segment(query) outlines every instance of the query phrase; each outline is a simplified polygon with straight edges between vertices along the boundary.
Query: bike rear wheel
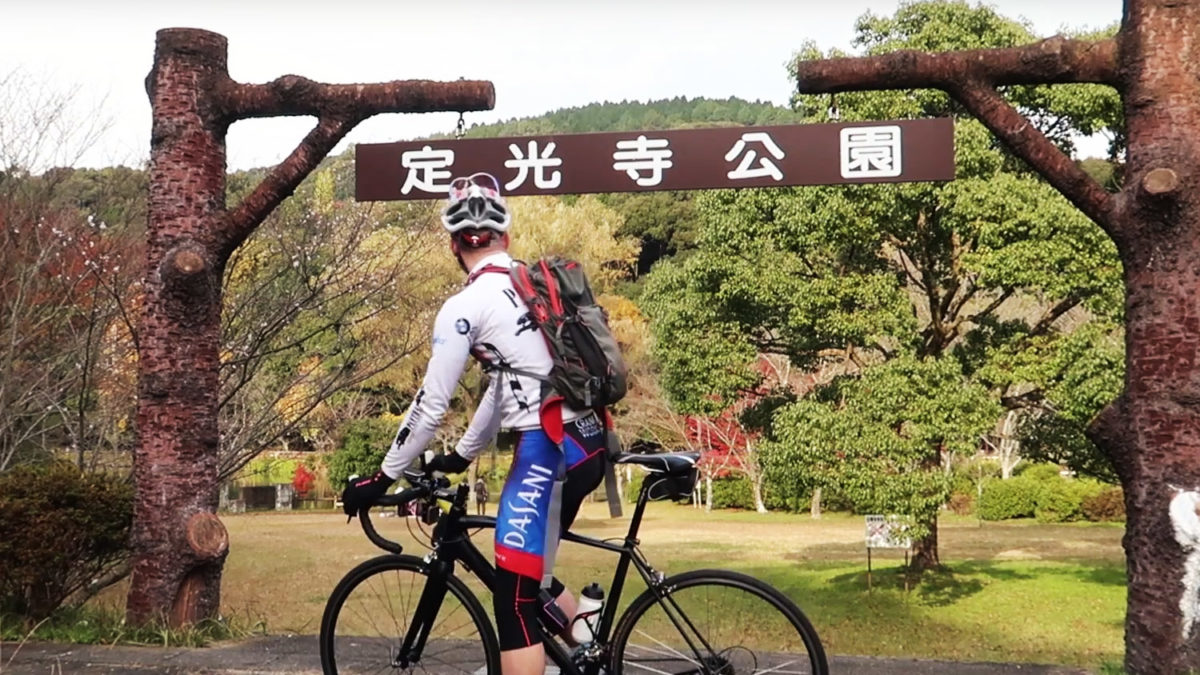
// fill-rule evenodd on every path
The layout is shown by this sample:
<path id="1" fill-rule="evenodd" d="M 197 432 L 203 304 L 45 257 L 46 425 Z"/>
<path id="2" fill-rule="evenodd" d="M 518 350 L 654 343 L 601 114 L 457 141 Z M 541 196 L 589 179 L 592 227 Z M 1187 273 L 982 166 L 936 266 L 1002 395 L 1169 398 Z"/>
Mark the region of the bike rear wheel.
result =
<path id="1" fill-rule="evenodd" d="M 693 673 L 704 675 L 749 675 L 756 673 L 779 675 L 828 675 L 826 657 L 815 629 L 797 606 L 775 588 L 750 576 L 722 570 L 698 570 L 670 577 L 657 589 L 649 589 L 633 601 L 616 627 L 611 644 L 611 674 L 650 675 Z"/>
<path id="2" fill-rule="evenodd" d="M 500 675 L 499 647 L 491 622 L 479 601 L 460 579 L 449 575 L 442 581 L 431 577 L 431 567 L 421 559 L 404 555 L 385 555 L 367 561 L 350 571 L 335 588 L 326 605 L 319 638 L 322 667 L 325 675 L 353 675 L 371 673 L 431 672 Z M 427 604 L 431 596 L 440 599 L 435 609 L 418 611 L 422 598 Z M 406 640 L 411 642 L 424 643 L 419 652 L 405 649 Z"/>

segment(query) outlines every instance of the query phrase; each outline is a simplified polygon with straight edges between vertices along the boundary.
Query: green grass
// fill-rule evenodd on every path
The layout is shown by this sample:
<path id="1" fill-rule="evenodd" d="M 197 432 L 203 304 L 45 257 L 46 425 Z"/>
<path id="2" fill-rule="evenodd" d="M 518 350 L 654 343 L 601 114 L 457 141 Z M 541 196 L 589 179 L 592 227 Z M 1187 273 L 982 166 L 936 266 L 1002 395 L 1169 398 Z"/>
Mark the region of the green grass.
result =
<path id="1" fill-rule="evenodd" d="M 94 603 L 86 607 L 60 610 L 48 619 L 31 625 L 27 622 L 0 617 L 0 640 L 14 642 L 31 639 L 89 644 L 113 644 L 120 643 L 150 645 L 165 647 L 199 647 L 223 640 L 238 639 L 265 633 L 265 623 L 246 621 L 240 617 L 225 617 L 215 620 L 208 620 L 187 628 L 175 629 L 161 625 L 129 626 L 125 624 L 123 613 L 113 604 Z"/>
<path id="2" fill-rule="evenodd" d="M 641 530 L 642 549 L 651 563 L 668 574 L 699 568 L 725 568 L 756 575 L 786 592 L 811 619 L 830 653 L 960 660 L 1046 663 L 1121 670 L 1125 597 L 1124 559 L 1120 545 L 1123 528 L 1109 524 L 1040 524 L 1031 520 L 981 524 L 975 519 L 944 516 L 939 533 L 945 571 L 926 575 L 918 585 L 905 592 L 901 551 L 875 552 L 873 590 L 867 591 L 863 517 L 832 513 L 815 522 L 806 515 L 725 511 L 711 513 L 672 504 L 652 504 Z M 222 515 L 230 531 L 231 549 L 222 583 L 224 615 L 246 617 L 245 624 L 263 622 L 270 633 L 316 633 L 326 598 L 341 576 L 358 562 L 381 553 L 366 540 L 360 528 L 338 512 L 307 512 Z M 596 580 L 609 589 L 616 555 L 567 544 L 559 555 L 559 575 L 574 589 Z M 609 520 L 604 504 L 585 504 L 575 530 L 600 538 L 624 536 L 629 519 Z M 408 519 L 376 519 L 382 533 L 405 543 L 406 552 L 421 556 L 427 551 L 407 533 Z M 640 580 L 631 576 L 621 602 L 625 606 L 643 589 Z M 490 556 L 490 531 L 477 534 L 476 544 Z M 114 588 L 104 597 L 119 603 L 123 588 Z M 473 581 L 486 608 L 491 598 Z"/>

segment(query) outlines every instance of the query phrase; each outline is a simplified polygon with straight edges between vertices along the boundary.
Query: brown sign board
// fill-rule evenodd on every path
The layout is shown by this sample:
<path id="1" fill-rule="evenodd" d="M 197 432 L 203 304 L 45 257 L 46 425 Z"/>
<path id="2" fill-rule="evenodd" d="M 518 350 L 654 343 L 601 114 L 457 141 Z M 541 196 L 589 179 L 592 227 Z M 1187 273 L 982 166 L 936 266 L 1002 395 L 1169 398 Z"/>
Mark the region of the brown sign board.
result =
<path id="1" fill-rule="evenodd" d="M 952 118 L 916 120 L 603 133 L 563 134 L 529 137 L 430 140 L 356 145 L 356 200 L 363 201 L 445 198 L 451 178 L 485 171 L 498 178 L 505 195 L 588 193 L 952 180 L 955 173 Z"/>

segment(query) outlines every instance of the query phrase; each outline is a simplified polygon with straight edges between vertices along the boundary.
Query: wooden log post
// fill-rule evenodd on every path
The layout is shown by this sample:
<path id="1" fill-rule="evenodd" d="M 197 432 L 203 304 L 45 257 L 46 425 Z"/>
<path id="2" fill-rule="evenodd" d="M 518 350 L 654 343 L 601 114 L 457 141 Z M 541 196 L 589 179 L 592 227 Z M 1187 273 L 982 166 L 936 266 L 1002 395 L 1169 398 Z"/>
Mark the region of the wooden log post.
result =
<path id="1" fill-rule="evenodd" d="M 228 77 L 226 39 L 214 32 L 176 27 L 158 31 L 153 68 L 145 81 L 152 108 L 149 215 L 139 347 L 138 438 L 135 455 L 134 563 L 126 617 L 134 623 L 162 620 L 176 627 L 217 615 L 221 571 L 228 548 L 228 535 L 216 516 L 219 431 L 217 424 L 221 281 L 230 254 L 358 122 L 378 113 L 482 110 L 494 106 L 494 89 L 489 81 L 396 81 L 374 84 L 323 84 L 290 74 L 267 84 L 241 84 Z M 237 119 L 282 115 L 313 115 L 318 122 L 294 151 L 268 174 L 243 202 L 228 210 L 225 203 L 226 130 Z"/>

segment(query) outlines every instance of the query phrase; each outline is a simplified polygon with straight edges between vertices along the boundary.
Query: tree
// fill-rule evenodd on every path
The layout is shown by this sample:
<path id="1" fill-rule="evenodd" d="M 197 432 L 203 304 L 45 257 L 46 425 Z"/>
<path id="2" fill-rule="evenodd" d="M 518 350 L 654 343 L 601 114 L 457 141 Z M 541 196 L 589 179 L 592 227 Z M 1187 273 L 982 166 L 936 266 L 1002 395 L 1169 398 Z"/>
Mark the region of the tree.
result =
<path id="1" fill-rule="evenodd" d="M 226 480 L 264 449 L 281 442 L 297 441 L 317 445 L 324 430 L 338 427 L 336 407 L 343 404 L 341 394 L 373 380 L 422 346 L 428 337 L 421 320 L 448 284 L 432 256 L 439 242 L 430 230 L 427 209 L 403 209 L 401 213 L 333 200 L 332 172 L 323 169 L 302 187 L 294 199 L 275 211 L 231 257 L 225 272 L 219 421 L 222 431 L 219 465 L 219 479 Z M 392 221 L 392 217 L 416 217 L 416 223 Z"/>
<path id="2" fill-rule="evenodd" d="M 100 109 L 81 110 L 76 90 L 55 91 L 20 69 L 0 77 L 0 337 L 0 471 L 26 460 L 44 460 L 66 449 L 79 469 L 90 469 L 120 457 L 108 450 L 128 449 L 117 426 L 128 426 L 132 396 L 128 386 L 131 321 L 136 294 L 137 228 L 128 227 L 129 221 L 106 207 L 119 201 L 102 188 L 93 189 L 85 200 L 75 181 L 79 172 L 69 167 L 98 137 L 106 125 Z M 129 189 L 121 197 L 137 195 L 136 189 Z"/>
<path id="3" fill-rule="evenodd" d="M 1128 607 L 1126 619 L 1126 669 L 1138 673 L 1177 673 L 1200 668 L 1200 655 L 1193 607 L 1196 592 L 1189 525 L 1200 481 L 1200 333 L 1194 308 L 1200 278 L 1193 272 L 1200 249 L 1200 196 L 1194 188 L 1200 153 L 1200 27 L 1200 1 L 1126 0 L 1120 30 L 1114 38 L 1096 41 L 1055 38 L 1013 48 L 947 52 L 911 51 L 857 58 L 802 60 L 796 67 L 800 92 L 811 94 L 867 89 L 938 89 L 945 90 L 1113 239 L 1124 267 L 1126 368 L 1123 393 L 1090 423 L 1088 435 L 1107 454 L 1124 488 L 1127 515 Z M 1107 84 L 1120 94 L 1125 119 L 1121 135 L 1128 145 L 1123 183 L 1117 193 L 1109 193 L 1000 94 L 997 87 L 1080 82 Z"/>
<path id="4" fill-rule="evenodd" d="M 916 557 L 937 560 L 937 513 L 950 497 L 950 477 L 940 469 L 944 458 L 975 454 L 980 434 L 992 427 L 1000 411 L 998 403 L 979 384 L 965 383 L 956 364 L 951 359 L 925 360 L 906 355 L 865 370 L 860 377 L 842 377 L 808 397 L 783 408 L 774 423 L 775 438 L 770 451 L 765 453 L 775 483 L 791 487 L 795 493 L 807 488 L 835 488 L 859 513 L 898 513 L 911 517 Z"/>
<path id="5" fill-rule="evenodd" d="M 827 377 L 860 378 L 893 360 L 948 361 L 937 368 L 956 368 L 964 391 L 984 387 L 996 402 L 1018 408 L 1039 400 L 1049 375 L 1028 367 L 1016 376 L 997 364 L 1052 353 L 1075 327 L 1093 316 L 1119 312 L 1119 267 L 1113 247 L 1096 228 L 1050 188 L 996 147 L 983 127 L 968 119 L 956 123 L 957 181 L 945 184 L 908 184 L 710 192 L 696 198 L 702 221 L 699 249 L 682 263 L 659 265 L 642 296 L 654 322 L 667 392 L 690 411 L 714 407 L 758 386 L 757 358 L 763 353 L 786 357 L 795 368 L 826 372 Z M 903 44 L 1007 44 L 1030 38 L 1027 29 L 986 9 L 936 3 L 907 4 L 894 22 L 867 17 L 859 23 L 859 43 L 887 51 Z M 853 120 L 957 114 L 958 110 L 944 94 L 845 94 L 837 102 L 843 119 Z M 1015 93 L 1067 142 L 1069 129 L 1103 125 L 1109 100 L 1087 91 L 1086 106 L 1032 89 Z M 926 436 L 925 459 L 911 466 L 911 431 L 897 426 L 893 443 L 877 443 L 878 452 L 895 452 L 894 464 L 929 473 L 929 485 L 934 485 L 948 446 L 936 436 Z M 830 473 L 786 476 L 792 488 L 864 484 L 863 464 L 833 463 Z M 918 541 L 913 563 L 920 569 L 938 564 L 935 511 L 921 506 Z M 822 116 L 827 102 L 808 98 L 796 102 L 814 118 Z M 856 389 L 863 405 L 880 408 L 889 401 L 865 402 L 874 389 Z M 870 433 L 871 419 L 838 407 Z M 917 504 L 893 490 L 894 510 Z M 772 433 L 798 440 L 798 430 L 782 430 L 776 420 Z M 936 395 L 954 395 L 954 387 L 937 388 Z M 976 428 L 976 444 L 992 423 Z M 1063 318 L 1071 311 L 1083 317 L 1072 323 Z M 797 396 L 809 393 L 808 385 L 792 390 Z M 814 448 L 815 436 L 798 447 Z M 788 463 L 768 462 L 778 472 Z"/>
<path id="6" fill-rule="evenodd" d="M 230 256 L 265 218 L 358 122 L 377 113 L 490 108 L 495 96 L 490 82 L 398 81 L 380 84 L 328 85 L 291 75 L 260 85 L 238 83 L 228 76 L 226 38 L 195 29 L 165 29 L 158 32 L 154 63 L 146 82 L 152 110 L 150 190 L 143 304 L 139 322 L 138 441 L 135 456 L 134 568 L 127 603 L 127 618 L 137 624 L 164 617 L 172 625 L 188 624 L 214 615 L 218 609 L 220 574 L 228 548 L 228 535 L 216 516 L 219 439 L 218 421 L 222 277 Z M 237 120 L 278 115 L 312 115 L 318 122 L 286 160 L 270 170 L 236 207 L 226 208 L 225 137 L 228 126 Z"/>

